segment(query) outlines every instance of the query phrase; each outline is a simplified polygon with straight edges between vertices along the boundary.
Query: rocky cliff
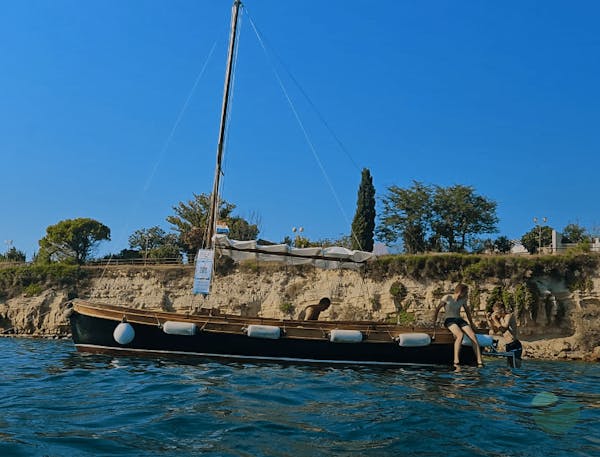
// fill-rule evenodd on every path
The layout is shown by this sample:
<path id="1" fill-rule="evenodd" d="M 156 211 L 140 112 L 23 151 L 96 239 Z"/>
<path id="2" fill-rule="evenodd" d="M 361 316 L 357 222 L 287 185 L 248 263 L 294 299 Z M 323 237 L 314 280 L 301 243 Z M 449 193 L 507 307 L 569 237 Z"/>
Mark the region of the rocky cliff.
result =
<path id="1" fill-rule="evenodd" d="M 69 328 L 63 304 L 70 298 L 77 296 L 99 302 L 142 308 L 189 312 L 201 308 L 218 308 L 222 312 L 240 315 L 285 318 L 297 317 L 303 308 L 325 296 L 332 298 L 333 306 L 321 316 L 328 320 L 372 320 L 411 323 L 430 323 L 433 309 L 441 296 L 451 291 L 454 284 L 447 280 L 417 279 L 400 275 L 389 275 L 377 280 L 367 275 L 351 271 L 323 271 L 310 268 L 259 267 L 243 268 L 216 277 L 210 297 L 205 298 L 191 294 L 193 270 L 190 266 L 158 266 L 148 267 L 121 266 L 104 268 L 87 268 L 76 284 L 52 286 L 26 291 L 0 301 L 0 327 L 4 334 L 55 337 L 68 336 Z M 529 282 L 538 289 L 536 312 L 524 309 L 520 312 L 521 336 L 527 357 L 581 360 L 600 360 L 600 274 L 587 278 L 586 288 L 573 290 L 563 281 L 543 276 L 530 278 Z M 507 282 L 492 278 L 471 286 L 475 321 L 482 322 L 491 297 Z"/>

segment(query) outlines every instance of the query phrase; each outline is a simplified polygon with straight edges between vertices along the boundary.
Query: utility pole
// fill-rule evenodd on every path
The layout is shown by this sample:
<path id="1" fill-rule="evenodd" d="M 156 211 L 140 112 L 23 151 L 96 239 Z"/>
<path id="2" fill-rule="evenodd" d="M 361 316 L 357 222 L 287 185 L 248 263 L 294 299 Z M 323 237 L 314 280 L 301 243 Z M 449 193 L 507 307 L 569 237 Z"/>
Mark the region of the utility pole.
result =
<path id="1" fill-rule="evenodd" d="M 538 218 L 534 216 L 533 220 L 536 225 L 537 225 L 538 229 L 538 253 L 542 252 L 541 251 L 542 243 L 541 239 L 542 237 L 542 225 L 538 224 Z M 547 221 L 547 217 L 543 217 L 541 221 L 545 224 Z"/>

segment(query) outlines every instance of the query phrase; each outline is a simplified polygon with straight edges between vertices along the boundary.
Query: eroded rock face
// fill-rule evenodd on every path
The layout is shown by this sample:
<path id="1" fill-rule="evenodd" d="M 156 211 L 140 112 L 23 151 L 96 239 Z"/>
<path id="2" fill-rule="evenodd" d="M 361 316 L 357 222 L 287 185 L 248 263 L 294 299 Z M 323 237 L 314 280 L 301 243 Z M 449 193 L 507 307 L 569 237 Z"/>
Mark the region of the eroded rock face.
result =
<path id="1" fill-rule="evenodd" d="M 321 297 L 330 297 L 333 305 L 320 318 L 327 320 L 370 320 L 395 322 L 399 312 L 414 315 L 415 323 L 431 323 L 433 311 L 441 296 L 452 291 L 454 284 L 448 281 L 415 280 L 402 277 L 393 277 L 380 281 L 364 278 L 360 273 L 351 271 L 333 271 L 310 269 L 289 271 L 266 267 L 256 272 L 238 272 L 215 278 L 210 297 L 195 296 L 191 293 L 193 268 L 185 266 L 167 266 L 144 269 L 122 267 L 109 269 L 94 274 L 77 291 L 80 297 L 102 303 L 147 309 L 188 312 L 201 308 L 219 308 L 222 312 L 247 316 L 260 316 L 284 319 L 297 318 L 305 306 L 318 302 Z M 587 341 L 586 347 L 579 343 L 572 318 L 578 310 L 597 307 L 600 302 L 600 280 L 594 278 L 594 289 L 585 293 L 569 291 L 563 284 L 541 278 L 535 278 L 542 297 L 547 290 L 566 307 L 567 315 L 560 327 L 553 323 L 547 324 L 542 303 L 537 321 L 522 322 L 521 332 L 526 356 L 532 358 L 600 360 L 600 341 Z M 0 329 L 9 334 L 40 336 L 68 336 L 69 328 L 64 305 L 68 298 L 66 290 L 51 289 L 33 297 L 20 296 L 0 303 Z M 488 283 L 478 283 L 480 310 L 474 317 L 476 323 L 484 321 L 485 300 L 498 283 L 493 279 Z M 397 293 L 398 283 L 402 284 L 401 300 Z"/>

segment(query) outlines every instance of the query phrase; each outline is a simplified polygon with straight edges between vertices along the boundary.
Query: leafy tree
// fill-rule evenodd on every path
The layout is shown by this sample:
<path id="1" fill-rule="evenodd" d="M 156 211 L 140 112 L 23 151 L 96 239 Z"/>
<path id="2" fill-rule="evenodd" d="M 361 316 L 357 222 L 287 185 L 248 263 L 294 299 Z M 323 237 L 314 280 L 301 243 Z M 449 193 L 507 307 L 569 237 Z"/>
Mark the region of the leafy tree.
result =
<path id="1" fill-rule="evenodd" d="M 358 192 L 356 213 L 353 220 L 351 229 L 352 237 L 352 249 L 362 250 L 370 252 L 373 250 L 374 240 L 375 216 L 375 190 L 370 172 L 366 167 L 362 171 L 361 181 Z"/>
<path id="2" fill-rule="evenodd" d="M 547 226 L 536 226 L 521 237 L 521 243 L 529 253 L 534 254 L 538 252 L 540 244 L 543 246 L 549 246 L 552 242 L 552 231 L 551 227 Z"/>
<path id="3" fill-rule="evenodd" d="M 590 237 L 587 233 L 586 229 L 582 227 L 577 224 L 572 223 L 565 226 L 562 232 L 562 243 L 580 243 L 585 242 L 590 240 Z"/>
<path id="4" fill-rule="evenodd" d="M 148 257 L 148 253 L 169 245 L 171 252 L 173 247 L 179 251 L 177 234 L 167 234 L 162 228 L 155 226 L 148 229 L 140 229 L 134 232 L 129 238 L 129 245 L 131 249 L 136 249 L 144 253 Z"/>
<path id="5" fill-rule="evenodd" d="M 89 257 L 100 242 L 104 240 L 110 240 L 110 229 L 103 224 L 93 219 L 87 218 L 79 218 L 75 219 L 69 219 L 61 221 L 54 225 L 47 227 L 45 237 L 39 240 L 40 250 L 38 260 L 57 261 L 72 261 L 78 264 L 83 264 Z"/>
<path id="6" fill-rule="evenodd" d="M 179 244 L 184 247 L 187 254 L 193 256 L 200 247 L 205 247 L 209 245 L 209 240 L 206 239 L 207 235 L 207 228 L 210 206 L 210 195 L 203 193 L 199 195 L 194 194 L 194 199 L 187 202 L 188 203 L 181 202 L 173 208 L 176 214 L 172 216 L 168 216 L 166 220 L 173 225 L 173 229 L 178 232 Z M 239 217 L 230 215 L 235 208 L 235 205 L 222 200 L 218 210 L 218 221 L 228 224 L 230 231 L 230 237 L 234 239 L 245 240 L 255 239 L 259 231 L 257 224 L 252 224 Z"/>
<path id="7" fill-rule="evenodd" d="M 433 217 L 431 225 L 434 232 L 442 242 L 444 247 L 451 252 L 464 251 L 468 242 L 473 236 L 486 233 L 492 233 L 497 231 L 496 225 L 498 221 L 496 214 L 496 202 L 475 194 L 473 186 L 454 185 L 446 188 L 438 186 L 435 187 L 432 203 L 432 211 Z"/>
<path id="8" fill-rule="evenodd" d="M 506 254 L 507 253 L 509 253 L 514 245 L 514 242 L 509 239 L 508 237 L 504 236 L 499 236 L 493 243 L 494 249 L 498 252 Z"/>
<path id="9" fill-rule="evenodd" d="M 253 224 L 247 221 L 243 218 L 238 216 L 232 216 L 226 219 L 226 221 L 230 231 L 230 238 L 238 240 L 251 240 L 256 239 L 259 231 L 257 223 Z M 254 215 L 254 220 L 257 220 L 255 216 Z"/>
<path id="10" fill-rule="evenodd" d="M 5 253 L 0 255 L 0 262 L 26 262 L 26 257 L 25 253 L 17 249 L 13 246 Z"/>
<path id="11" fill-rule="evenodd" d="M 411 253 L 424 252 L 427 248 L 426 238 L 431 218 L 431 206 L 432 190 L 429 186 L 414 180 L 411 188 L 405 189 L 395 186 L 389 186 L 387 195 L 382 198 L 383 210 L 377 232 L 378 237 L 385 242 L 392 243 L 401 238 L 406 252 Z"/>
<path id="12" fill-rule="evenodd" d="M 473 187 L 460 185 L 445 187 L 437 186 L 431 187 L 414 180 L 412 188 L 402 189 L 395 186 L 388 187 L 388 194 L 382 199 L 383 212 L 377 232 L 382 241 L 392 242 L 402 236 L 405 252 L 414 253 L 427 250 L 456 252 L 465 250 L 467 246 L 473 246 L 477 249 L 482 249 L 482 242 L 476 240 L 476 235 L 497 232 L 496 202 L 474 193 Z"/>
<path id="13" fill-rule="evenodd" d="M 125 260 L 134 259 L 140 259 L 142 258 L 142 254 L 138 250 L 126 249 L 122 249 L 119 253 L 115 254 L 109 254 L 104 256 L 103 259 L 121 259 Z"/>
<path id="14" fill-rule="evenodd" d="M 160 246 L 156 247 L 149 251 L 148 258 L 155 259 L 175 259 L 181 262 L 182 258 L 182 255 L 179 247 L 173 244 L 165 244 Z"/>

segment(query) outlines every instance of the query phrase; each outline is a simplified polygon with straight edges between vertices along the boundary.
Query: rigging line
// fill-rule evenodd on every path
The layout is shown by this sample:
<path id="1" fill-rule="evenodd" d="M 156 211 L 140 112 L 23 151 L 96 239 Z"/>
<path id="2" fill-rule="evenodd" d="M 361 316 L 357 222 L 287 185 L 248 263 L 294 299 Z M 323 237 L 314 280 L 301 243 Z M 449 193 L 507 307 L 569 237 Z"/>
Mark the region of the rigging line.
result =
<path id="1" fill-rule="evenodd" d="M 166 152 L 183 117 L 194 94 L 196 88 L 206 69 L 215 49 L 217 42 L 215 41 L 212 46 L 210 51 L 193 85 L 184 103 L 168 136 L 159 155 L 159 157 L 154 166 L 147 180 L 143 190 L 147 191 L 155 175 L 159 165 L 163 158 Z"/>
<path id="2" fill-rule="evenodd" d="M 217 41 L 215 40 L 205 60 L 199 73 L 196 78 L 194 83 L 184 103 L 168 136 L 161 150 L 158 158 L 154 165 L 152 170 L 147 179 L 142 193 L 145 193 L 149 188 L 158 169 L 158 167 L 164 156 L 174 136 L 175 132 L 178 127 L 200 81 L 205 72 L 209 62 L 213 54 L 217 44 Z M 104 277 L 111 260 L 115 254 L 111 253 L 110 257 L 101 274 L 100 279 Z M 135 214 L 138 210 L 141 202 L 138 200 L 130 214 Z M 128 225 L 127 223 L 124 228 L 127 229 Z"/>
<path id="3" fill-rule="evenodd" d="M 262 38 L 250 16 L 248 14 L 249 21 L 270 64 L 272 70 L 289 105 L 311 151 L 336 201 L 344 219 L 347 224 L 350 223 L 347 215 L 340 200 L 319 156 L 297 111 L 294 104 L 289 95 L 270 57 Z"/>
<path id="4" fill-rule="evenodd" d="M 274 50 L 270 48 L 272 53 L 277 61 L 291 80 L 295 85 L 314 111 L 319 119 L 323 124 L 334 140 L 340 149 L 347 157 L 356 169 L 360 172 L 361 168 L 356 162 L 339 137 L 338 137 L 316 105 L 300 83 L 294 76 L 285 64 L 284 62 Z M 251 22 L 256 31 L 257 29 L 248 13 L 247 13 Z"/>

